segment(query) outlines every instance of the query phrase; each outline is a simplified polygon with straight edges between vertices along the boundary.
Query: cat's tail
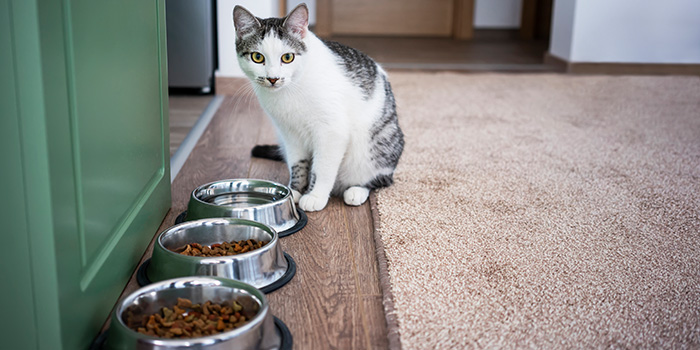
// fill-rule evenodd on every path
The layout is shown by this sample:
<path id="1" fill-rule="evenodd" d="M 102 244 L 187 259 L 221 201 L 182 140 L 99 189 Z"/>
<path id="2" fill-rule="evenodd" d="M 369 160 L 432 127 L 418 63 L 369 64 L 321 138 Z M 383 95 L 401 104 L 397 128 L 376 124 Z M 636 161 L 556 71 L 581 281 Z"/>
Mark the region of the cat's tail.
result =
<path id="1" fill-rule="evenodd" d="M 254 157 L 272 160 L 279 161 L 284 161 L 284 156 L 283 158 L 282 152 L 279 145 L 257 145 L 252 148 L 251 155 Z"/>

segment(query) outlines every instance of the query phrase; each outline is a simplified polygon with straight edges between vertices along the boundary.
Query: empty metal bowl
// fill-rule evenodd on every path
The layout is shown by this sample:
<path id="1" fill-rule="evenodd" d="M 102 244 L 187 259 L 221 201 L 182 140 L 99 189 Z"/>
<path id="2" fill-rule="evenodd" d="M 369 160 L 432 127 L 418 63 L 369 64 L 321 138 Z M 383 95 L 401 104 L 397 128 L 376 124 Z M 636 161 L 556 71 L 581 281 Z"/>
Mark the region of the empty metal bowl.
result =
<path id="1" fill-rule="evenodd" d="M 139 289 L 117 304 L 112 316 L 105 345 L 105 349 L 205 349 L 209 350 L 220 349 L 256 350 L 263 349 L 279 349 L 282 342 L 281 334 L 277 330 L 265 296 L 251 285 L 238 281 L 212 277 L 187 277 L 163 281 Z M 177 303 L 177 298 L 188 298 L 194 303 L 203 303 L 207 300 L 218 303 L 235 300 L 247 310 L 251 311 L 249 322 L 238 328 L 227 332 L 198 338 L 180 339 L 166 339 L 141 334 L 129 328 L 126 323 L 128 310 L 136 315 L 148 315 L 158 312 L 164 307 L 171 307 Z M 257 309 L 257 314 L 251 315 Z"/>
<path id="2" fill-rule="evenodd" d="M 189 201 L 185 220 L 195 220 L 204 218 L 223 217 L 229 217 L 247 219 L 263 223 L 273 228 L 283 237 L 288 231 L 299 230 L 305 223 L 302 212 L 297 210 L 290 189 L 286 186 L 272 181 L 252 179 L 228 179 L 210 183 L 197 187 L 192 193 Z"/>
<path id="3" fill-rule="evenodd" d="M 192 276 L 217 276 L 242 281 L 260 289 L 278 287 L 291 279 L 295 272 L 293 260 L 282 251 L 277 234 L 274 229 L 261 223 L 243 219 L 227 218 L 210 218 L 184 222 L 171 227 L 159 234 L 154 245 L 153 254 L 146 268 L 146 275 L 149 281 L 159 281 L 177 277 Z M 179 254 L 180 249 L 191 243 L 198 243 L 202 245 L 244 240 L 250 239 L 270 241 L 260 248 L 237 255 L 218 257 L 198 257 Z"/>

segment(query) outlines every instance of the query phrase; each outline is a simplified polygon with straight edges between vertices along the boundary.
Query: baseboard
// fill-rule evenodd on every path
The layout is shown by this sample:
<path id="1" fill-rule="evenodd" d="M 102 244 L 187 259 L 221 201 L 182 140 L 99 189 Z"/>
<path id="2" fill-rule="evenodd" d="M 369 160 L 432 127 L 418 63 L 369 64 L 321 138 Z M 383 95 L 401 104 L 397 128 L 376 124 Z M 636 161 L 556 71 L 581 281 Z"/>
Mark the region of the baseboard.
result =
<path id="1" fill-rule="evenodd" d="M 559 71 L 574 74 L 593 74 L 616 75 L 691 75 L 696 76 L 700 75 L 700 64 L 668 64 L 626 63 L 600 63 L 570 62 L 550 54 L 546 53 L 544 59 L 545 64 Z"/>

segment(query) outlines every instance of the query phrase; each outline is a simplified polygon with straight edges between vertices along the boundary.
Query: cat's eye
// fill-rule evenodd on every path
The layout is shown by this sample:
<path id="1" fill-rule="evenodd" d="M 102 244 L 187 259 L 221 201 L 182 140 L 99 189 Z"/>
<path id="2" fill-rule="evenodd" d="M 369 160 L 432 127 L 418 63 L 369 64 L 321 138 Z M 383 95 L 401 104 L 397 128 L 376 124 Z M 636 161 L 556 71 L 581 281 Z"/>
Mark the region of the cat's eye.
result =
<path id="1" fill-rule="evenodd" d="M 261 53 L 257 52 L 252 52 L 251 55 L 251 60 L 256 63 L 263 63 L 264 61 L 264 57 Z"/>
<path id="2" fill-rule="evenodd" d="M 293 53 L 287 53 L 283 55 L 282 54 L 281 61 L 284 63 L 290 63 L 294 60 L 294 56 L 295 57 Z"/>

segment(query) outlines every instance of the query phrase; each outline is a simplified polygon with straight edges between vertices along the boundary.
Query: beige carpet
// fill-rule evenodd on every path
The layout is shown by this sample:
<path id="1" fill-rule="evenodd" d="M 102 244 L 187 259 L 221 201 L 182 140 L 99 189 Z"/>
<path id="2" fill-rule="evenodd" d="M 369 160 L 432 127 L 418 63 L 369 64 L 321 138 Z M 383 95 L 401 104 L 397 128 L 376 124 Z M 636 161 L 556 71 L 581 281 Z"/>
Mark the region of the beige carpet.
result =
<path id="1" fill-rule="evenodd" d="M 406 148 L 397 171 L 395 186 L 377 193 L 378 242 L 384 249 L 388 300 L 387 307 L 392 346 L 410 349 L 517 348 L 700 348 L 700 77 L 605 77 L 591 76 L 429 73 L 393 72 L 391 79 L 399 106 L 400 122 L 406 136 Z"/>

